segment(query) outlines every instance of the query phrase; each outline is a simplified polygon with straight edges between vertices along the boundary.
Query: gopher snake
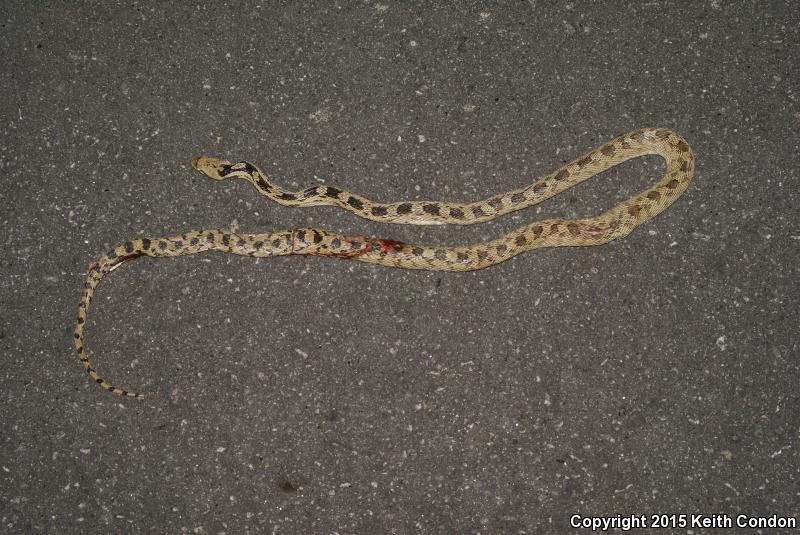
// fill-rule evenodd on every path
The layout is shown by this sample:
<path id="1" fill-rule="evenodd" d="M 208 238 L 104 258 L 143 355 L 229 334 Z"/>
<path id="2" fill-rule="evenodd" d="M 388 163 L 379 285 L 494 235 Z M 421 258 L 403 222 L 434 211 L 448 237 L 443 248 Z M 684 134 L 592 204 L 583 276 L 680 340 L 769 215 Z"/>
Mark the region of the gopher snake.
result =
<path id="1" fill-rule="evenodd" d="M 329 186 L 319 186 L 296 192 L 284 190 L 273 183 L 253 165 L 247 162 L 231 163 L 211 157 L 197 157 L 190 162 L 194 168 L 213 179 L 242 178 L 250 182 L 265 196 L 283 205 L 292 206 L 337 205 L 364 218 L 382 222 L 420 225 L 480 223 L 540 202 L 624 161 L 643 155 L 656 154 L 666 159 L 666 173 L 656 184 L 596 217 L 579 220 L 548 219 L 532 223 L 493 240 L 473 245 L 453 247 L 413 245 L 390 240 L 341 235 L 314 228 L 305 228 L 258 234 L 238 234 L 224 230 L 194 230 L 170 237 L 133 239 L 120 244 L 89 265 L 74 332 L 74 344 L 81 362 L 89 376 L 103 388 L 117 395 L 140 398 L 142 394 L 113 386 L 105 381 L 91 365 L 83 344 L 86 316 L 96 287 L 104 276 L 127 260 L 140 256 L 169 257 L 213 251 L 256 257 L 307 255 L 347 258 L 396 268 L 444 271 L 465 271 L 481 269 L 504 261 L 523 252 L 543 247 L 599 245 L 627 235 L 636 227 L 662 211 L 685 191 L 694 173 L 694 158 L 690 148 L 683 138 L 668 129 L 640 129 L 623 135 L 527 186 L 477 202 L 463 204 L 426 201 L 412 201 L 384 204 Z"/>

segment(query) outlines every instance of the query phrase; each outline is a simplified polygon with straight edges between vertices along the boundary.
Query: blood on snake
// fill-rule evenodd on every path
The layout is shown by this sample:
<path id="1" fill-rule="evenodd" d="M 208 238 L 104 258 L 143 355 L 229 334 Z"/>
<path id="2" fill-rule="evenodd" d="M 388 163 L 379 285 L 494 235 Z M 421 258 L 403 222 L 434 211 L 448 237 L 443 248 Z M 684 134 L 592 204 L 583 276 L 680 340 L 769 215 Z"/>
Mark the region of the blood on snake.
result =
<path id="1" fill-rule="evenodd" d="M 508 213 L 537 204 L 608 169 L 632 158 L 654 154 L 663 157 L 667 165 L 663 177 L 652 186 L 595 217 L 575 220 L 559 219 L 540 220 L 483 243 L 461 246 L 418 245 L 361 236 L 346 236 L 316 228 L 299 228 L 265 233 L 243 234 L 217 229 L 188 231 L 174 236 L 133 239 L 119 244 L 89 265 L 77 314 L 73 342 L 80 361 L 91 379 L 103 389 L 120 396 L 143 398 L 143 393 L 114 386 L 103 379 L 90 362 L 84 343 L 87 314 L 96 288 L 104 276 L 135 257 L 173 257 L 211 251 L 255 257 L 306 255 L 344 258 L 396 268 L 456 272 L 478 270 L 500 263 L 526 251 L 546 247 L 599 245 L 624 236 L 671 205 L 687 188 L 694 174 L 694 158 L 688 143 L 673 131 L 661 128 L 644 128 L 624 134 L 524 187 L 472 203 L 453 203 L 433 201 L 409 201 L 382 203 L 330 186 L 318 186 L 299 191 L 285 190 L 273 182 L 253 164 L 246 162 L 233 163 L 208 156 L 192 158 L 191 166 L 208 177 L 217 180 L 240 178 L 252 183 L 261 194 L 282 205 L 303 207 L 333 204 L 366 219 L 388 223 L 423 225 L 468 225 L 488 221 Z"/>

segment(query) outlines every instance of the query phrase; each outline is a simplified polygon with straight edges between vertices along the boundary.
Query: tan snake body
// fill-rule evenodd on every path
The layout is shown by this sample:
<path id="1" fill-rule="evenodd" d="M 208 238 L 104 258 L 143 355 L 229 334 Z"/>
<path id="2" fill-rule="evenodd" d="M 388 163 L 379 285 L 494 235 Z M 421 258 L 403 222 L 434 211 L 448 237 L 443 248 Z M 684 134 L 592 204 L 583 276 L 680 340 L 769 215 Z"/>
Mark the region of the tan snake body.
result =
<path id="1" fill-rule="evenodd" d="M 314 228 L 305 228 L 258 234 L 240 234 L 222 230 L 194 230 L 170 237 L 133 239 L 120 244 L 89 265 L 74 332 L 74 344 L 80 360 L 90 377 L 104 389 L 118 395 L 141 398 L 142 394 L 108 384 L 92 366 L 83 343 L 87 314 L 95 289 L 104 276 L 127 260 L 140 256 L 169 257 L 212 251 L 257 257 L 309 255 L 345 258 L 397 268 L 445 271 L 467 271 L 481 269 L 504 261 L 523 252 L 544 247 L 599 245 L 627 235 L 636 227 L 661 212 L 685 191 L 694 174 L 694 159 L 690 147 L 682 137 L 668 129 L 641 129 L 622 135 L 527 186 L 478 202 L 461 204 L 430 201 L 412 201 L 384 204 L 329 186 L 319 186 L 296 192 L 281 189 L 250 163 L 241 162 L 234 164 L 211 157 L 197 157 L 192 160 L 192 167 L 213 179 L 242 178 L 249 181 L 264 195 L 280 204 L 292 206 L 337 205 L 364 218 L 382 222 L 425 225 L 436 224 L 472 224 L 490 220 L 504 214 L 536 204 L 630 158 L 651 154 L 661 155 L 666 161 L 666 173 L 654 185 L 596 217 L 579 220 L 548 219 L 535 222 L 484 243 L 457 247 L 414 245 L 390 240 L 341 235 Z"/>

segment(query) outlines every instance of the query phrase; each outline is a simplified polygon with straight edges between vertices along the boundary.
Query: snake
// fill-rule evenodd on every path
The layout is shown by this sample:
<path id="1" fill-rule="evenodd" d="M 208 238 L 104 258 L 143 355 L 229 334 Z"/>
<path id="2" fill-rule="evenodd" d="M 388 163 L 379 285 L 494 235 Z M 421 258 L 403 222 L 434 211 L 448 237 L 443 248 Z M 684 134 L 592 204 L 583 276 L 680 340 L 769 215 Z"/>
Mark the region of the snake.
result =
<path id="1" fill-rule="evenodd" d="M 348 259 L 396 268 L 454 272 L 478 270 L 498 264 L 524 252 L 547 247 L 600 245 L 624 236 L 668 207 L 686 190 L 694 174 L 695 162 L 692 150 L 684 138 L 667 128 L 642 128 L 619 136 L 526 186 L 475 202 L 457 203 L 419 200 L 383 203 L 328 185 L 320 185 L 297 191 L 284 190 L 253 164 L 245 161 L 235 163 L 209 156 L 197 156 L 190 161 L 194 169 L 214 180 L 242 179 L 251 183 L 262 195 L 283 206 L 304 207 L 323 205 L 337 206 L 366 219 L 386 223 L 421 225 L 470 225 L 484 222 L 539 203 L 625 161 L 644 155 L 659 155 L 666 161 L 665 173 L 655 184 L 595 217 L 584 219 L 547 219 L 537 221 L 485 242 L 460 246 L 419 245 L 387 239 L 370 238 L 362 235 L 347 236 L 317 228 L 297 228 L 272 232 L 246 234 L 220 229 L 193 230 L 167 237 L 147 237 L 124 241 L 88 264 L 75 324 L 73 345 L 86 372 L 102 389 L 123 397 L 144 398 L 144 393 L 115 386 L 105 380 L 92 365 L 84 344 L 87 314 L 97 286 L 106 275 L 127 261 L 139 257 L 174 257 L 210 251 L 254 257 L 307 255 Z"/>

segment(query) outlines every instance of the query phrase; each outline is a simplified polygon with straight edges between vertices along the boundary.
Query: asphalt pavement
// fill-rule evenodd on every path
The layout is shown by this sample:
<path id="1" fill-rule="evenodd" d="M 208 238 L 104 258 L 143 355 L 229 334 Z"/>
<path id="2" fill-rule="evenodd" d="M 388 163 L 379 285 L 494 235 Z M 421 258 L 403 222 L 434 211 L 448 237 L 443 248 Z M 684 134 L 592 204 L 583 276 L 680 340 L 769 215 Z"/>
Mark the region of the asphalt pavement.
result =
<path id="1" fill-rule="evenodd" d="M 0 229 L 3 241 L 0 330 L 4 356 L 0 381 L 0 533 L 592 533 L 592 527 L 642 532 L 720 532 L 779 532 L 738 525 L 800 522 L 799 314 L 800 206 L 800 12 L 794 2 L 379 2 L 322 3 L 4 2 L 0 8 Z M 622 133 L 641 127 L 671 128 L 686 138 L 697 157 L 695 180 L 673 206 L 625 238 L 600 247 L 541 249 L 481 271 L 460 274 L 399 270 L 338 259 L 293 256 L 260 260 L 216 253 L 126 262 L 101 283 L 89 315 L 86 344 L 97 369 L 114 384 L 146 393 L 144 400 L 116 398 L 89 380 L 72 348 L 73 325 L 87 264 L 118 242 L 205 227 L 261 232 L 308 226 L 416 243 L 460 244 L 484 241 L 539 218 L 588 218 L 659 180 L 664 162 L 654 155 L 627 162 L 542 204 L 485 224 L 467 227 L 408 227 L 369 222 L 332 207 L 295 209 L 272 204 L 244 181 L 213 182 L 190 169 L 190 158 L 202 154 L 256 163 L 280 184 L 297 190 L 325 183 L 379 200 L 471 201 L 522 186 Z"/>

